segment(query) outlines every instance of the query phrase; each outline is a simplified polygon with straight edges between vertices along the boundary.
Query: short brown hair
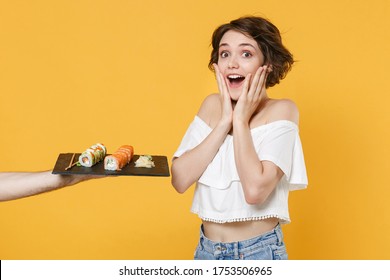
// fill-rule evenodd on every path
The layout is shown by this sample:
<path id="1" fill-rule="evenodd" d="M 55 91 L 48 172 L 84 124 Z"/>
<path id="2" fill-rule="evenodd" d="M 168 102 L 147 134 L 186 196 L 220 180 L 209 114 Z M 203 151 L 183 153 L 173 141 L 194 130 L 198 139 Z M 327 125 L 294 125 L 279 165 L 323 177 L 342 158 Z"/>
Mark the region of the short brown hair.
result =
<path id="1" fill-rule="evenodd" d="M 282 43 L 281 35 L 277 27 L 269 21 L 261 17 L 249 16 L 245 17 L 242 17 L 220 26 L 215 30 L 212 36 L 212 49 L 211 56 L 208 67 L 214 72 L 213 64 L 218 62 L 219 54 L 219 45 L 223 36 L 227 31 L 232 30 L 240 32 L 247 36 L 252 37 L 257 43 L 264 56 L 264 65 L 272 65 L 272 72 L 269 73 L 266 83 L 267 88 L 279 83 L 281 79 L 283 79 L 291 69 L 294 62 L 293 56 Z"/>

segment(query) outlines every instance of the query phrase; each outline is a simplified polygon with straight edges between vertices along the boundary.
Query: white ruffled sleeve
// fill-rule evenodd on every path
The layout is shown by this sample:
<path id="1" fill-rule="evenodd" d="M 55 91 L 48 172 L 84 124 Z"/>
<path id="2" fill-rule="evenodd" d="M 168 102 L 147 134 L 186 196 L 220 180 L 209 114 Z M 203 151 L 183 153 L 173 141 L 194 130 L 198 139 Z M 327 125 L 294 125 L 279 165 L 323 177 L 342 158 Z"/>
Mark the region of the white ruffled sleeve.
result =
<path id="1" fill-rule="evenodd" d="M 267 133 L 262 140 L 255 144 L 259 158 L 262 160 L 270 161 L 277 165 L 285 174 L 285 178 L 289 186 L 289 190 L 297 190 L 306 188 L 308 182 L 302 146 L 299 135 L 298 127 L 295 123 L 288 121 L 279 121 L 270 124 L 272 126 L 267 132 Z"/>
<path id="2" fill-rule="evenodd" d="M 207 124 L 202 121 L 198 116 L 195 116 L 194 120 L 192 122 L 189 126 L 176 152 L 174 153 L 173 157 L 179 157 L 187 151 L 192 149 L 198 145 L 210 134 L 211 130 L 211 128 L 207 126 Z"/>

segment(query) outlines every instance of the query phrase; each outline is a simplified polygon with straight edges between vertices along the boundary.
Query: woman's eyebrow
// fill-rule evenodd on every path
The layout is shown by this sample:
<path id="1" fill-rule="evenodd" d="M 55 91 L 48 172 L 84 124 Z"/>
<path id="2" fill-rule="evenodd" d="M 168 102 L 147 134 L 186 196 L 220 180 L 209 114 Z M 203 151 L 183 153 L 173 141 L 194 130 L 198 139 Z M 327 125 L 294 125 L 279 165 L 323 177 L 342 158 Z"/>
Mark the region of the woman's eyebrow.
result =
<path id="1" fill-rule="evenodd" d="M 242 43 L 238 45 L 240 46 L 238 47 L 244 47 L 248 46 L 253 48 L 256 49 L 252 44 L 248 43 Z M 226 47 L 230 45 L 227 43 L 222 43 L 218 46 L 221 47 Z"/>
<path id="2" fill-rule="evenodd" d="M 245 46 L 253 47 L 252 48 L 256 49 L 255 46 L 251 45 L 253 44 L 247 43 L 241 43 L 243 44 L 238 45 L 242 47 L 242 46 L 246 47 Z"/>
<path id="3" fill-rule="evenodd" d="M 226 43 L 222 43 L 218 46 L 221 47 L 225 47 L 230 45 Z"/>

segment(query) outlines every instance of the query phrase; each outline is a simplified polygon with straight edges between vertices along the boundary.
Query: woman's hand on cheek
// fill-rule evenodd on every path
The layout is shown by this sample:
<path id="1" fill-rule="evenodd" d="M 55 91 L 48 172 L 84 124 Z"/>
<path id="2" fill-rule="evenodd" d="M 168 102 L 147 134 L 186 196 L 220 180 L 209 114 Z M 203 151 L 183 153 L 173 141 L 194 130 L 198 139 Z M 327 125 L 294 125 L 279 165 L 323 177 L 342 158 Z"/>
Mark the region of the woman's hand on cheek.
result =
<path id="1" fill-rule="evenodd" d="M 260 66 L 253 77 L 252 82 L 251 80 L 252 74 L 248 74 L 245 79 L 241 95 L 240 96 L 235 107 L 233 117 L 233 122 L 237 121 L 248 124 L 252 116 L 258 107 L 265 93 L 265 88 L 266 80 L 268 73 L 266 66 Z"/>
<path id="2" fill-rule="evenodd" d="M 221 122 L 227 124 L 231 125 L 233 118 L 233 110 L 231 98 L 228 90 L 226 81 L 220 71 L 217 64 L 213 64 L 217 81 L 218 85 L 218 88 L 221 96 L 222 102 L 222 109 Z"/>

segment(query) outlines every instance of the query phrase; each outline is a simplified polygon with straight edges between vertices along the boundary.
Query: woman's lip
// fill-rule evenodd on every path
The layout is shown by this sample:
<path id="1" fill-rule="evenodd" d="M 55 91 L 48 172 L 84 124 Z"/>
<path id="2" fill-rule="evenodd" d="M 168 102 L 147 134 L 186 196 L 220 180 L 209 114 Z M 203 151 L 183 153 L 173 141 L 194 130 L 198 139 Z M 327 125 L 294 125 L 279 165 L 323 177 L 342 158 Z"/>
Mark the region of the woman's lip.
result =
<path id="1" fill-rule="evenodd" d="M 246 80 L 244 79 L 239 82 L 235 81 L 237 82 L 232 83 L 230 79 L 227 79 L 229 87 L 232 88 L 240 88 L 244 82 Z"/>

